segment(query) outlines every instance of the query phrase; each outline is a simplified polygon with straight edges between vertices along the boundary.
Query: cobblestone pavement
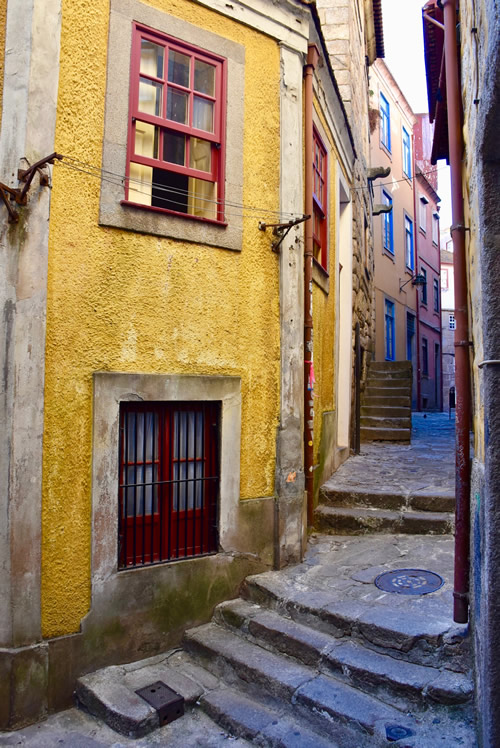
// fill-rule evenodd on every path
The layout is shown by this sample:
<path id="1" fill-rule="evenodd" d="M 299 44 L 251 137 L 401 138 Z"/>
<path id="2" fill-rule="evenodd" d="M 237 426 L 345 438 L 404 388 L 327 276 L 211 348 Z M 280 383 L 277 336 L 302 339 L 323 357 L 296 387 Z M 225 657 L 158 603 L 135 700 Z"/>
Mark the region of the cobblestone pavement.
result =
<path id="1" fill-rule="evenodd" d="M 337 487 L 345 486 L 352 490 L 376 488 L 378 492 L 388 491 L 395 494 L 399 489 L 402 493 L 448 495 L 454 495 L 454 472 L 455 468 L 454 447 L 455 426 L 453 417 L 449 419 L 448 413 L 412 413 L 412 436 L 410 445 L 377 442 L 361 444 L 361 454 L 350 457 L 332 477 L 332 483 Z"/>
<path id="2" fill-rule="evenodd" d="M 378 610 L 407 623 L 409 629 L 426 616 L 448 622 L 452 628 L 453 540 L 452 536 L 406 535 L 335 536 L 315 534 L 310 539 L 309 548 L 303 563 L 281 571 L 283 585 L 314 594 L 314 590 L 334 594 L 336 599 L 348 603 L 370 603 Z M 454 422 L 446 414 L 414 414 L 411 446 L 375 443 L 362 445 L 361 455 L 352 457 L 335 473 L 335 481 L 362 488 L 376 487 L 379 491 L 386 487 L 390 491 L 436 493 L 453 496 L 454 460 Z M 74 709 L 50 717 L 44 722 L 13 733 L 0 733 L 0 746 L 27 746 L 31 748 L 66 746 L 73 748 L 90 748 L 135 746 L 139 748 L 160 745 L 176 748 L 196 746 L 207 748 L 230 745 L 240 748 L 249 745 L 245 740 L 232 738 L 203 714 L 196 711 L 142 739 L 134 741 L 122 737 L 89 715 Z M 443 577 L 444 585 L 436 593 L 419 596 L 408 596 L 383 592 L 373 584 L 378 573 L 397 568 L 414 568 L 434 571 Z M 443 722 L 436 731 L 436 745 L 475 745 L 470 724 L 464 724 L 463 738 L 448 743 L 446 726 Z M 464 633 L 465 628 L 456 625 L 457 634 Z"/>

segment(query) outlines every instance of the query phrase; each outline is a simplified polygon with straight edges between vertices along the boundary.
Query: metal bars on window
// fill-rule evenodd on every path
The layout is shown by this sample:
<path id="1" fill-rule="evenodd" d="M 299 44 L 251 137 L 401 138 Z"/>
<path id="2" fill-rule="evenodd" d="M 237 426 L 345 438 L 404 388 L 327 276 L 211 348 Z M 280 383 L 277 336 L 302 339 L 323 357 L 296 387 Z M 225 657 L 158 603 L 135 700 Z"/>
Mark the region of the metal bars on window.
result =
<path id="1" fill-rule="evenodd" d="M 219 483 L 218 461 L 219 403 L 134 403 L 127 402 L 120 405 L 119 477 L 119 568 L 129 568 L 202 555 L 216 551 L 218 543 L 217 514 Z"/>

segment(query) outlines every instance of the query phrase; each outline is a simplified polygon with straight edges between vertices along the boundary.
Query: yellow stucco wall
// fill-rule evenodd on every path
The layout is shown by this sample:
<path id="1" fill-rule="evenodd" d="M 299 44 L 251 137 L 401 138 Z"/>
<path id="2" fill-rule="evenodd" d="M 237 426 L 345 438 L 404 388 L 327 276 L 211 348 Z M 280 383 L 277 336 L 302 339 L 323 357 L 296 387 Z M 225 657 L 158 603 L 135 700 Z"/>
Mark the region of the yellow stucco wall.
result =
<path id="1" fill-rule="evenodd" d="M 314 465 L 319 463 L 322 429 L 322 413 L 335 409 L 335 314 L 336 310 L 335 285 L 337 258 L 336 235 L 336 179 L 335 164 L 338 157 L 333 138 L 319 104 L 315 99 L 314 104 L 316 114 L 328 139 L 329 152 L 328 173 L 328 187 L 329 243 L 328 266 L 330 284 L 328 294 L 314 282 L 313 285 L 313 352 L 316 383 L 314 391 Z"/>
<path id="2" fill-rule="evenodd" d="M 98 226 L 99 179 L 56 165 L 52 195 L 49 255 L 42 529 L 42 634 L 53 637 L 77 631 L 90 603 L 92 373 L 98 370 L 242 376 L 241 498 L 271 496 L 274 490 L 275 442 L 279 410 L 279 259 L 271 252 L 269 238 L 257 229 L 258 218 L 244 218 L 242 253 L 232 252 Z M 277 210 L 279 204 L 279 49 L 271 39 L 188 0 L 146 0 L 150 5 L 245 46 L 245 91 L 243 167 L 244 173 L 244 203 Z M 90 0 L 63 0 L 60 77 L 55 150 L 95 165 L 101 164 L 106 78 L 106 64 L 109 3 Z"/>

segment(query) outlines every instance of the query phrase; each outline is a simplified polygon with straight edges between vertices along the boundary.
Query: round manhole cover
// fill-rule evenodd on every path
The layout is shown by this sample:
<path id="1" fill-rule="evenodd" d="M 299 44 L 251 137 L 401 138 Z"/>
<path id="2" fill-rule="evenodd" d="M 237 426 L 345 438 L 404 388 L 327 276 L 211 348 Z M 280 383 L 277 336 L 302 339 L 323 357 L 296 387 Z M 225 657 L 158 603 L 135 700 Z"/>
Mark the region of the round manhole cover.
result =
<path id="1" fill-rule="evenodd" d="M 430 593 L 440 589 L 444 583 L 443 577 L 433 572 L 419 569 L 399 569 L 380 574 L 375 580 L 375 585 L 380 589 L 387 592 L 396 593 L 406 595 L 421 595 Z"/>

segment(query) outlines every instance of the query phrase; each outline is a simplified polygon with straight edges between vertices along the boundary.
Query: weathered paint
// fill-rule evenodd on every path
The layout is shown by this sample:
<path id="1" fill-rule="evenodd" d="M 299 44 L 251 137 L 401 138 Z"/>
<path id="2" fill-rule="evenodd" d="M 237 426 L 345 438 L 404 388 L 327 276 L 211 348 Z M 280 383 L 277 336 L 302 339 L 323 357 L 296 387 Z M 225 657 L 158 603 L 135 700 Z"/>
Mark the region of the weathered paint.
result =
<path id="1" fill-rule="evenodd" d="M 3 96 L 4 72 L 5 42 L 7 7 L 7 0 L 0 0 L 0 124 L 2 118 Z"/>
<path id="2" fill-rule="evenodd" d="M 335 394 L 336 390 L 335 371 L 336 292 L 336 270 L 338 259 L 336 242 L 337 228 L 336 224 L 337 182 L 336 166 L 339 157 L 333 137 L 317 98 L 314 102 L 315 112 L 327 141 L 328 155 L 328 272 L 328 285 L 313 282 L 313 303 L 314 347 L 313 356 L 316 381 L 314 389 L 314 457 L 315 473 L 315 496 L 321 483 L 326 477 L 322 469 L 325 457 L 322 445 L 324 441 L 332 443 L 328 433 L 323 433 L 325 425 L 324 414 L 335 409 Z M 316 269 L 316 278 L 321 271 Z"/>
<path id="3" fill-rule="evenodd" d="M 98 226 L 99 180 L 61 167 L 55 167 L 49 247 L 42 543 L 42 624 L 47 638 L 77 631 L 90 603 L 92 372 L 106 371 L 240 375 L 242 388 L 241 498 L 272 496 L 274 489 L 275 445 L 279 400 L 279 347 L 278 260 L 270 250 L 268 238 L 257 229 L 258 217 L 244 217 L 242 253 L 236 253 Z M 273 40 L 187 0 L 157 1 L 148 4 L 245 46 L 244 181 L 243 203 L 277 210 L 279 193 L 279 48 Z M 108 6 L 85 0 L 65 0 L 63 5 L 59 94 L 57 112 L 56 150 L 92 164 L 100 165 L 106 82 Z"/>

